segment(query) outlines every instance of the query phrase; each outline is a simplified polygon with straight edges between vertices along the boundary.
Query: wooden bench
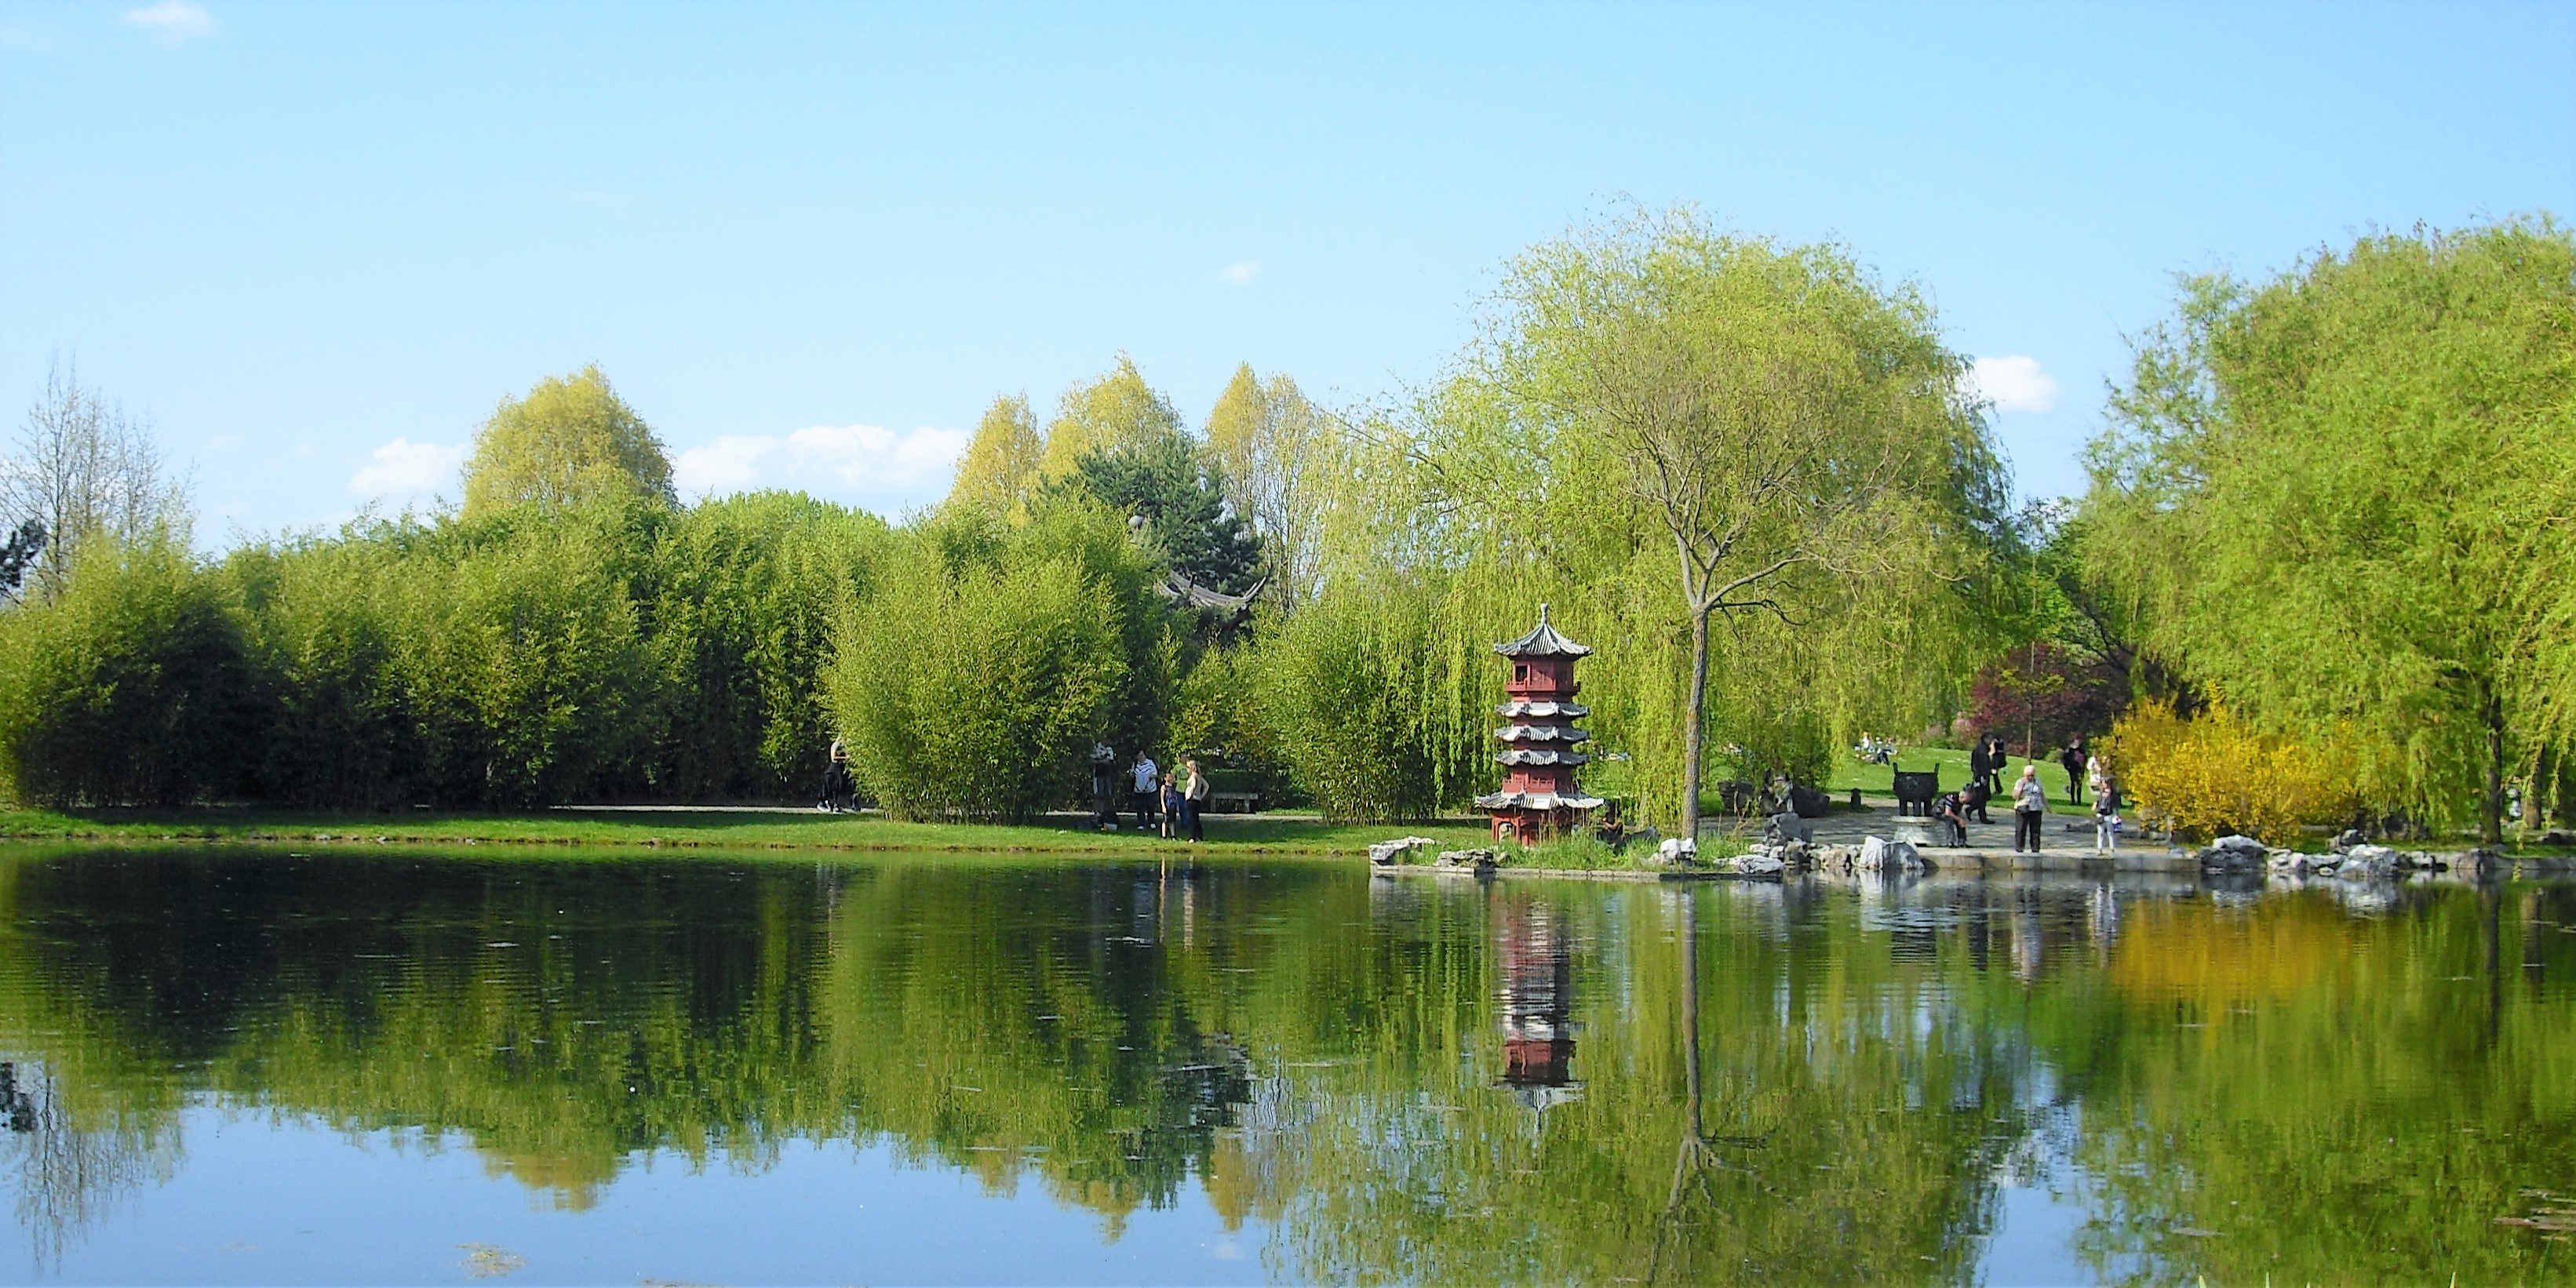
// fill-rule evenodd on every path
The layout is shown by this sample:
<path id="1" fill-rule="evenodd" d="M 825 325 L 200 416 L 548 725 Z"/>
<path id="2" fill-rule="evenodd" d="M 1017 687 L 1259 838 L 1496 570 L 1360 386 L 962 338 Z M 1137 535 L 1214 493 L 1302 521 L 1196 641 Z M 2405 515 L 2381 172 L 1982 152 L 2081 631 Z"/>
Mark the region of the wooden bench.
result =
<path id="1" fill-rule="evenodd" d="M 1207 801 L 1207 813 L 1229 813 L 1254 814 L 1260 812 L 1265 801 L 1260 792 L 1235 791 L 1211 791 Z"/>

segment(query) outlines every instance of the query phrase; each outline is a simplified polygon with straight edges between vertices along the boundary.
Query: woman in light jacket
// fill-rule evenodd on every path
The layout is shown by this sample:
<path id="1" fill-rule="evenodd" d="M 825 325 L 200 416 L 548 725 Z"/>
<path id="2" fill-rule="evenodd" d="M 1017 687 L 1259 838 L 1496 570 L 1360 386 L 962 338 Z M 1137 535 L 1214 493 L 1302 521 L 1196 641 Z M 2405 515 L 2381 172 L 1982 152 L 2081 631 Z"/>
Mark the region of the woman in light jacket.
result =
<path id="1" fill-rule="evenodd" d="M 2042 824 L 2047 803 L 2045 789 L 2039 779 L 2036 762 L 2026 762 L 2014 789 L 2016 833 L 2015 853 L 2025 852 L 2038 853 L 2042 847 Z"/>

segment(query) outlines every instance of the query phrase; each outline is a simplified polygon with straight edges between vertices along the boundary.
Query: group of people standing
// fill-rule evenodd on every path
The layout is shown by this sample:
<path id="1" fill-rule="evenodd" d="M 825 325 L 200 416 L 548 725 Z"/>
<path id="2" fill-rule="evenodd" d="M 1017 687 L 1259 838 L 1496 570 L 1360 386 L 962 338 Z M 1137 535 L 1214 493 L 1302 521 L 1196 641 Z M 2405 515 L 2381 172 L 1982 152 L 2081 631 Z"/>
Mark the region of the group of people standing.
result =
<path id="1" fill-rule="evenodd" d="M 1989 802 L 2004 791 L 2002 777 L 2010 757 L 2002 737 L 1989 734 L 1977 740 L 1971 749 L 1969 782 L 1958 791 L 1946 794 L 1934 802 L 1933 816 L 1948 825 L 1954 843 L 1965 845 L 1967 822 L 1991 823 Z M 2119 786 L 2103 757 L 2090 751 L 2080 735 L 2057 754 L 2058 763 L 2068 773 L 2070 803 L 2082 804 L 2088 789 L 2093 797 L 2096 854 L 2107 854 L 2116 850 L 2120 803 Z M 2026 760 L 2010 791 L 2015 825 L 2014 853 L 2039 853 L 2043 847 L 2043 827 L 2048 801 L 2036 760 Z"/>
<path id="2" fill-rule="evenodd" d="M 1204 841 L 1202 814 L 1212 794 L 1212 783 L 1194 758 L 1184 758 L 1179 773 L 1162 770 L 1145 750 L 1139 749 L 1129 770 L 1131 802 L 1139 832 L 1159 825 L 1159 836 L 1170 840 L 1186 833 L 1188 841 Z M 1114 825 L 1114 810 L 1110 822 Z"/>

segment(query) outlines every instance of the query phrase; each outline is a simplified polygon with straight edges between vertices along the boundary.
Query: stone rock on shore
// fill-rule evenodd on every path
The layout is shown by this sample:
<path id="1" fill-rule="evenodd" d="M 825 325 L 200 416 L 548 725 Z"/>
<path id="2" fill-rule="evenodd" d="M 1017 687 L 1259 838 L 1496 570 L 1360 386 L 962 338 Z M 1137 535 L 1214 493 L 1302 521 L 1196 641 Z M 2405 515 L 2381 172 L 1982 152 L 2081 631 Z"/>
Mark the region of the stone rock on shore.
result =
<path id="1" fill-rule="evenodd" d="M 1433 838 L 1409 836 L 1373 844 L 1369 848 L 1370 861 L 1376 865 L 1390 865 L 1409 859 L 1414 851 L 1437 844 Z"/>
<path id="2" fill-rule="evenodd" d="M 1447 868 L 1467 867 L 1486 868 L 1497 866 L 1500 857 L 1494 850 L 1483 848 L 1440 852 L 1435 859 L 1435 866 Z"/>
<path id="3" fill-rule="evenodd" d="M 1852 862 L 1853 871 L 1860 872 L 1922 873 L 1929 870 L 1929 865 L 1909 841 L 1889 841 L 1871 834 L 1865 838 Z"/>
<path id="4" fill-rule="evenodd" d="M 2385 846 L 2364 844 L 2352 847 L 2335 868 L 2335 875 L 2344 880 L 2372 880 L 2393 878 L 2404 864 L 2397 851 Z"/>
<path id="5" fill-rule="evenodd" d="M 2269 850 L 2260 840 L 2240 835 L 2230 835 L 2218 839 L 2197 853 L 2196 860 L 2203 871 L 2211 873 L 2250 873 L 2264 871 L 2268 864 Z"/>

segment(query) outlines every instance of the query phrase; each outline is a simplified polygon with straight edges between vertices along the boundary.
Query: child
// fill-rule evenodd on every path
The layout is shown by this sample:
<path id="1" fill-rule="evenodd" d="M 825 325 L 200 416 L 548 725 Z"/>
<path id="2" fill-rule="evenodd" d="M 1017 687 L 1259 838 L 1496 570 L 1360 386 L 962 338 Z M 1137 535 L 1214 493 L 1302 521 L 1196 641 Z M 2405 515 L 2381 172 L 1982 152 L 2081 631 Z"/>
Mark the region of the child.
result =
<path id="1" fill-rule="evenodd" d="M 1160 834 L 1163 839 L 1174 839 L 1183 804 L 1181 793 L 1172 774 L 1167 772 L 1162 777 L 1160 791 Z"/>
<path id="2" fill-rule="evenodd" d="M 2120 803 L 2117 780 L 2106 773 L 2096 781 L 2093 809 L 2096 831 L 2096 854 L 2110 854 L 2115 852 L 2120 821 L 2118 813 Z"/>

